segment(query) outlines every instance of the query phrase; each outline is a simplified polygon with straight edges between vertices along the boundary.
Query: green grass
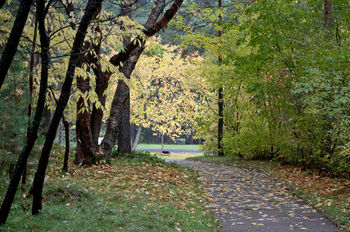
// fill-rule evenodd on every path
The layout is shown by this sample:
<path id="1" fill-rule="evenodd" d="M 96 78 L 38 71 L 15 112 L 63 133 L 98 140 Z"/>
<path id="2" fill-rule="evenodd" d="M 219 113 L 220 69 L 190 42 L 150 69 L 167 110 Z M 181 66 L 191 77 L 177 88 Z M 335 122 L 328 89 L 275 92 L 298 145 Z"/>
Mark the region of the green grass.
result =
<path id="1" fill-rule="evenodd" d="M 196 145 L 190 144 L 192 145 L 176 144 L 165 144 L 164 147 L 164 149 L 199 149 L 199 146 L 201 145 Z M 144 148 L 161 149 L 162 147 L 162 145 L 160 144 L 140 144 L 136 147 L 139 148 Z"/>
<path id="2" fill-rule="evenodd" d="M 168 160 L 183 160 L 191 158 L 202 157 L 203 157 L 203 153 L 171 153 L 169 154 L 157 154 L 155 155 L 161 159 Z"/>
<path id="3" fill-rule="evenodd" d="M 90 168 L 74 167 L 67 173 L 60 172 L 61 160 L 55 158 L 50 164 L 44 191 L 44 203 L 42 212 L 36 216 L 32 216 L 30 210 L 32 197 L 25 197 L 25 192 L 19 189 L 18 193 L 7 222 L 4 226 L 0 227 L 0 231 L 63 231 L 67 232 L 74 231 L 217 231 L 218 225 L 213 214 L 205 209 L 208 203 L 204 193 L 199 184 L 195 172 L 175 165 L 166 163 L 160 159 L 148 153 L 134 153 L 129 157 L 125 157 L 114 159 L 111 166 L 106 165 L 94 166 Z M 2 200 L 8 184 L 8 175 L 2 170 L 0 177 L 0 181 L 5 184 L 0 185 L 0 196 Z"/>

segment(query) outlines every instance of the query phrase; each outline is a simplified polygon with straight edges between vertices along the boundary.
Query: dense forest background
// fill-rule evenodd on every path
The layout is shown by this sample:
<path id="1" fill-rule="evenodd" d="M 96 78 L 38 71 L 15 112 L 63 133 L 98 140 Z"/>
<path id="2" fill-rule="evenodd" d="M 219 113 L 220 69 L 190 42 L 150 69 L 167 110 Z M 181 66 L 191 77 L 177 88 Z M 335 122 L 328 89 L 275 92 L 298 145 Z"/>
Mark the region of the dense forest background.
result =
<path id="1" fill-rule="evenodd" d="M 76 165 L 89 166 L 110 161 L 114 156 L 133 153 L 139 142 L 152 143 L 201 143 L 201 150 L 207 155 L 236 156 L 247 159 L 269 160 L 339 176 L 350 175 L 350 69 L 349 0 L 315 0 L 220 0 L 216 1 L 172 0 L 104 0 L 44 0 L 24 1 L 0 1 L 0 73 L 0 164 L 4 172 L 11 173 L 12 178 L 1 209 L 1 225 L 5 222 L 21 178 L 25 184 L 27 160 L 37 168 L 31 191 L 33 195 L 33 215 L 42 209 L 42 189 L 52 148 L 63 144 L 66 150 L 62 160 L 64 170 L 69 170 L 69 156 Z"/>

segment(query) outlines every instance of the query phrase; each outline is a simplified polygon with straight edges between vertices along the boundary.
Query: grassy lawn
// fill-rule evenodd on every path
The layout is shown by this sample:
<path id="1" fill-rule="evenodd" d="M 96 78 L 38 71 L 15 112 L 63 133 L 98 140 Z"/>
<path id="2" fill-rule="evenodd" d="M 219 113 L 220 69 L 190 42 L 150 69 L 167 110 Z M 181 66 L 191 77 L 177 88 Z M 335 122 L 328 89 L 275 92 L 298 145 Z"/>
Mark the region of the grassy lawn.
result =
<path id="1" fill-rule="evenodd" d="M 289 188 L 293 192 L 301 197 L 319 211 L 337 224 L 342 225 L 344 231 L 350 231 L 350 180 L 343 178 L 333 178 L 328 175 L 319 175 L 311 170 L 303 171 L 298 167 L 287 165 L 280 165 L 280 164 L 267 161 L 254 161 L 244 160 L 233 157 L 202 156 L 200 157 L 192 157 L 188 159 L 192 160 L 206 162 L 211 162 L 221 164 L 249 167 L 257 168 L 284 182 Z"/>
<path id="2" fill-rule="evenodd" d="M 56 157 L 51 160 L 44 190 L 43 211 L 37 216 L 31 216 L 31 197 L 19 189 L 18 193 L 7 222 L 4 226 L 0 227 L 0 231 L 125 231 L 217 231 L 218 225 L 213 214 L 208 211 L 206 207 L 208 203 L 205 194 L 201 188 L 194 172 L 190 170 L 166 163 L 155 156 L 137 153 L 128 158 L 119 158 L 112 161 L 112 165 L 101 165 L 85 168 L 74 166 L 69 173 L 64 173 L 60 170 L 61 160 Z M 9 179 L 5 171 L 1 169 L 0 182 L 0 198 L 3 199 Z"/>
<path id="3" fill-rule="evenodd" d="M 203 157 L 203 153 L 171 153 L 169 154 L 155 153 L 156 156 L 162 159 L 167 160 L 184 160 L 189 158 L 202 157 Z"/>
<path id="4" fill-rule="evenodd" d="M 164 149 L 199 149 L 199 145 L 195 145 L 191 144 L 192 145 L 175 144 L 165 144 L 164 147 Z M 162 147 L 162 145 L 160 144 L 140 144 L 136 147 L 139 149 L 146 148 L 157 149 L 161 149 Z"/>

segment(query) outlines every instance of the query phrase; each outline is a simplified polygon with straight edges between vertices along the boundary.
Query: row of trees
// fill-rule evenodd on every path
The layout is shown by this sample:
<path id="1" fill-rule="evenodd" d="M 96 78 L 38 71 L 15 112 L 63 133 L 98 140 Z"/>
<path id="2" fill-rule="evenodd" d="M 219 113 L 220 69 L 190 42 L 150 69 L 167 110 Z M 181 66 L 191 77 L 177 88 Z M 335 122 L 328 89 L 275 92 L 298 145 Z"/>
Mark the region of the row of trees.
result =
<path id="1" fill-rule="evenodd" d="M 185 18 L 180 18 L 175 25 L 185 31 L 185 43 L 206 49 L 206 65 L 203 75 L 214 90 L 223 87 L 224 101 L 224 135 L 221 143 L 226 155 L 237 155 L 253 159 L 269 159 L 302 165 L 305 169 L 312 168 L 337 174 L 350 173 L 349 132 L 349 49 L 349 13 L 350 3 L 346 1 L 334 1 L 330 0 L 318 1 L 309 0 L 295 1 L 265 0 L 261 1 L 224 1 L 221 9 L 209 7 L 204 9 L 198 4 L 193 4 L 192 11 L 195 18 L 208 21 L 207 25 L 211 25 L 211 30 L 198 31 L 196 25 L 186 23 Z M 205 148 L 216 151 L 217 118 L 220 117 L 218 108 L 214 106 L 214 111 L 207 111 L 209 114 L 201 118 L 203 122 L 198 131 L 206 138 Z M 223 32 L 221 37 L 217 37 L 215 32 Z M 211 98 L 210 102 L 216 102 L 216 98 Z"/>
<path id="2" fill-rule="evenodd" d="M 42 192 L 46 170 L 59 123 L 63 121 L 66 129 L 67 147 L 69 143 L 69 124 L 76 114 L 76 130 L 77 144 L 76 163 L 83 165 L 91 165 L 100 157 L 109 159 L 112 149 L 118 138 L 118 145 L 120 152 L 127 153 L 131 152 L 130 133 L 130 91 L 128 83 L 139 59 L 145 48 L 147 38 L 151 37 L 167 26 L 168 22 L 172 19 L 182 4 L 182 0 L 175 0 L 168 3 L 164 0 L 148 1 L 128 1 L 106 2 L 102 4 L 104 0 L 90 0 L 86 2 L 76 1 L 44 0 L 28 1 L 24 0 L 19 3 L 5 3 L 1 5 L 1 20 L 9 26 L 13 21 L 13 25 L 9 36 L 2 37 L 3 52 L 0 62 L 1 77 L 0 88 L 14 92 L 18 97 L 31 96 L 28 109 L 29 127 L 25 143 L 20 154 L 10 183 L 0 211 L 0 224 L 5 223 L 21 177 L 29 156 L 38 137 L 38 133 L 44 111 L 54 111 L 53 115 L 48 126 L 32 188 L 33 199 L 32 214 L 38 214 L 42 207 Z M 19 70 L 29 67 L 28 81 L 22 79 L 21 85 L 12 89 L 11 75 L 25 72 L 13 70 L 8 73 L 11 63 L 19 66 Z M 148 12 L 148 19 L 140 18 L 143 25 L 132 18 L 132 13 L 141 7 L 143 13 Z M 108 118 L 106 130 L 102 144 L 98 147 L 98 142 L 103 118 Z M 110 116 L 106 115 L 106 102 L 115 82 L 117 83 L 110 106 Z M 14 22 L 12 15 L 15 11 L 13 5 L 19 8 Z M 34 118 L 30 115 L 33 107 L 35 109 Z M 27 84 L 29 88 L 28 95 L 25 95 Z M 6 90 L 2 95 L 6 98 L 11 97 L 6 95 Z M 68 146 L 66 158 L 70 155 Z M 67 171 L 67 158 L 64 167 Z M 20 61 L 16 56 L 22 56 Z M 145 6 L 151 8 L 146 11 Z M 22 60 L 27 58 L 28 62 Z M 84 9 L 82 4 L 86 4 Z"/>

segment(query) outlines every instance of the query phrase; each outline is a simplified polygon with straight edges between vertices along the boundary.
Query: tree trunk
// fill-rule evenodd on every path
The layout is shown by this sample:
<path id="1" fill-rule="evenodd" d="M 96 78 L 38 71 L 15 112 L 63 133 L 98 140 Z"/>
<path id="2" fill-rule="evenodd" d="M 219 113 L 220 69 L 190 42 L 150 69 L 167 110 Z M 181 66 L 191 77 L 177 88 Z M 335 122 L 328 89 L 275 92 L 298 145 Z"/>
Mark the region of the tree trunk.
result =
<path id="1" fill-rule="evenodd" d="M 111 74 L 108 72 L 102 72 L 100 65 L 96 70 L 94 70 L 96 77 L 96 86 L 95 91 L 97 95 L 102 106 L 103 107 L 105 107 L 106 99 L 106 95 L 104 95 L 105 90 L 108 88 L 108 84 Z M 102 124 L 103 116 L 103 110 L 101 109 L 97 109 L 94 104 L 93 109 L 91 116 L 91 123 L 92 137 L 93 143 L 97 149 L 98 146 L 98 141 Z"/>
<path id="2" fill-rule="evenodd" d="M 2 86 L 4 81 L 17 49 L 26 21 L 27 20 L 31 5 L 32 5 L 33 0 L 22 0 L 19 6 L 19 9 L 13 26 L 11 32 L 4 49 L 1 57 L 0 64 L 0 90 Z"/>
<path id="3" fill-rule="evenodd" d="M 65 152 L 63 166 L 62 170 L 66 172 L 68 172 L 68 165 L 70 149 L 70 141 L 69 126 L 69 122 L 63 117 L 62 116 L 63 125 L 64 123 L 65 135 Z"/>
<path id="4" fill-rule="evenodd" d="M 90 107 L 84 105 L 85 100 L 80 96 L 77 103 L 77 109 L 76 132 L 76 137 L 77 149 L 75 159 L 75 164 L 86 165 L 90 166 L 93 162 L 94 158 L 97 154 L 97 148 L 94 144 L 92 137 L 91 122 Z M 77 87 L 85 96 L 90 90 L 90 82 L 89 78 L 84 79 L 83 77 L 77 77 Z M 86 43 L 86 48 L 88 48 L 90 44 Z M 82 64 L 85 59 L 82 58 L 81 63 Z M 86 104 L 89 104 L 88 100 Z"/>
<path id="5" fill-rule="evenodd" d="M 34 118 L 31 124 L 30 132 L 26 142 L 16 164 L 15 172 L 10 182 L 7 192 L 0 210 L 0 224 L 4 224 L 6 221 L 19 184 L 20 178 L 23 172 L 23 168 L 25 164 L 37 138 L 37 135 L 40 124 L 45 103 L 46 94 L 48 79 L 49 59 L 49 39 L 46 31 L 44 22 L 45 18 L 45 10 L 44 12 L 45 5 L 44 0 L 37 1 L 37 7 L 39 27 L 40 38 L 41 46 L 41 56 L 42 60 L 41 77 L 39 95 L 38 101 Z"/>
<path id="6" fill-rule="evenodd" d="M 333 0 L 324 0 L 324 19 L 325 25 L 329 27 L 330 28 L 332 28 L 334 23 L 333 10 L 334 12 L 334 5 Z"/>
<path id="7" fill-rule="evenodd" d="M 118 135 L 119 125 L 121 120 L 118 120 L 121 118 L 122 112 L 122 108 L 125 103 L 128 99 L 129 93 L 129 89 L 125 82 L 119 79 L 117 88 L 115 92 L 111 107 L 109 119 L 108 119 L 106 132 L 104 137 L 101 143 L 101 149 L 103 153 L 107 160 L 110 160 L 113 147 L 116 142 Z"/>
<path id="8" fill-rule="evenodd" d="M 69 127 L 69 123 L 66 119 L 63 113 L 62 115 L 62 122 L 64 126 L 65 132 L 65 152 L 63 166 L 62 170 L 68 172 L 68 162 L 70 150 L 70 142 Z M 51 86 L 48 88 L 51 90 L 52 96 L 57 105 L 58 103 L 58 101 Z M 60 127 L 59 144 L 61 144 L 61 137 L 60 139 L 62 132 L 62 127 Z"/>
<path id="9" fill-rule="evenodd" d="M 48 131 L 49 125 L 50 125 L 51 113 L 47 106 L 45 106 L 44 109 L 43 115 L 43 119 L 42 123 L 40 127 L 42 128 L 40 128 L 41 130 L 41 134 L 46 135 Z"/>
<path id="10" fill-rule="evenodd" d="M 220 156 L 224 156 L 224 153 L 222 145 L 223 131 L 224 122 L 223 121 L 223 89 L 224 88 L 220 87 L 218 93 L 218 113 L 219 117 L 218 122 L 218 155 Z M 218 0 L 218 7 L 221 8 L 222 6 L 222 0 Z M 222 36 L 222 32 L 220 29 L 218 32 L 218 37 L 220 37 Z M 222 61 L 221 57 L 219 56 L 218 60 L 219 64 L 220 65 Z M 220 14 L 219 18 L 219 22 L 222 21 L 222 18 Z"/>
<path id="11" fill-rule="evenodd" d="M 42 208 L 42 192 L 45 176 L 46 169 L 48 164 L 49 157 L 61 117 L 70 97 L 72 83 L 75 72 L 75 68 L 78 62 L 88 27 L 90 23 L 100 12 L 103 0 L 89 0 L 86 7 L 84 15 L 79 25 L 79 27 L 75 37 L 73 45 L 66 75 L 65 80 L 63 84 L 61 93 L 60 97 L 58 101 L 57 107 L 53 116 L 40 158 L 38 167 L 37 171 L 35 175 L 33 187 L 33 200 L 32 213 L 37 215 Z"/>
<path id="12" fill-rule="evenodd" d="M 0 0 L 0 9 L 3 7 L 6 1 L 7 0 Z"/>
<path id="13" fill-rule="evenodd" d="M 28 122 L 27 137 L 29 137 L 30 131 L 30 120 L 32 113 L 32 98 L 34 89 L 33 80 L 34 61 L 35 47 L 37 45 L 35 45 L 37 37 L 37 28 L 38 22 L 37 15 L 36 13 L 35 22 L 34 31 L 32 49 L 30 58 L 29 73 L 29 85 L 30 101 L 28 105 L 28 114 L 27 112 L 28 118 Z M 26 161 L 24 168 L 23 167 L 22 183 L 23 187 L 26 183 L 27 169 L 27 163 Z"/>
<path id="14" fill-rule="evenodd" d="M 131 152 L 131 148 L 130 127 L 130 90 L 126 83 L 124 83 L 127 89 L 127 98 L 123 106 L 122 107 L 121 117 L 120 118 L 121 122 L 119 123 L 118 138 L 118 152 L 122 154 L 130 154 Z"/>
<path id="15" fill-rule="evenodd" d="M 132 146 L 132 150 L 136 150 L 137 146 L 139 142 L 140 135 L 141 135 L 142 128 L 140 125 L 137 130 L 137 132 L 135 138 L 135 139 Z"/>
<path id="16" fill-rule="evenodd" d="M 128 88 L 125 83 L 121 86 L 118 81 L 118 87 L 115 93 L 111 109 L 110 117 L 108 120 L 106 134 L 101 144 L 101 148 L 107 160 L 110 158 L 112 149 L 115 143 L 119 131 L 128 133 L 125 135 L 120 134 L 122 146 L 123 152 L 127 153 L 131 153 L 130 138 L 130 124 L 126 123 L 125 125 L 128 129 L 119 128 L 120 125 L 121 115 L 127 114 L 122 110 L 130 108 L 130 106 L 123 107 L 123 104 L 129 104 L 128 96 L 129 92 Z M 123 62 L 127 60 L 120 69 L 127 78 L 130 78 L 132 72 L 144 48 L 145 41 L 142 37 L 137 37 L 125 46 L 125 51 L 119 53 L 111 58 L 110 61 L 113 65 L 118 66 Z M 174 0 L 174 2 L 159 21 L 157 21 L 165 6 L 165 0 L 160 0 L 155 3 L 156 5 L 151 12 L 146 23 L 146 28 L 144 31 L 147 37 L 153 36 L 155 34 L 165 27 L 174 16 L 184 0 Z M 141 45 L 135 41 L 136 40 L 141 41 Z M 122 89 L 123 93 L 117 93 Z M 126 143 L 124 147 L 124 142 Z"/>
<path id="17" fill-rule="evenodd" d="M 162 153 L 164 150 L 164 135 L 162 132 L 161 137 L 161 141 L 162 149 Z"/>

